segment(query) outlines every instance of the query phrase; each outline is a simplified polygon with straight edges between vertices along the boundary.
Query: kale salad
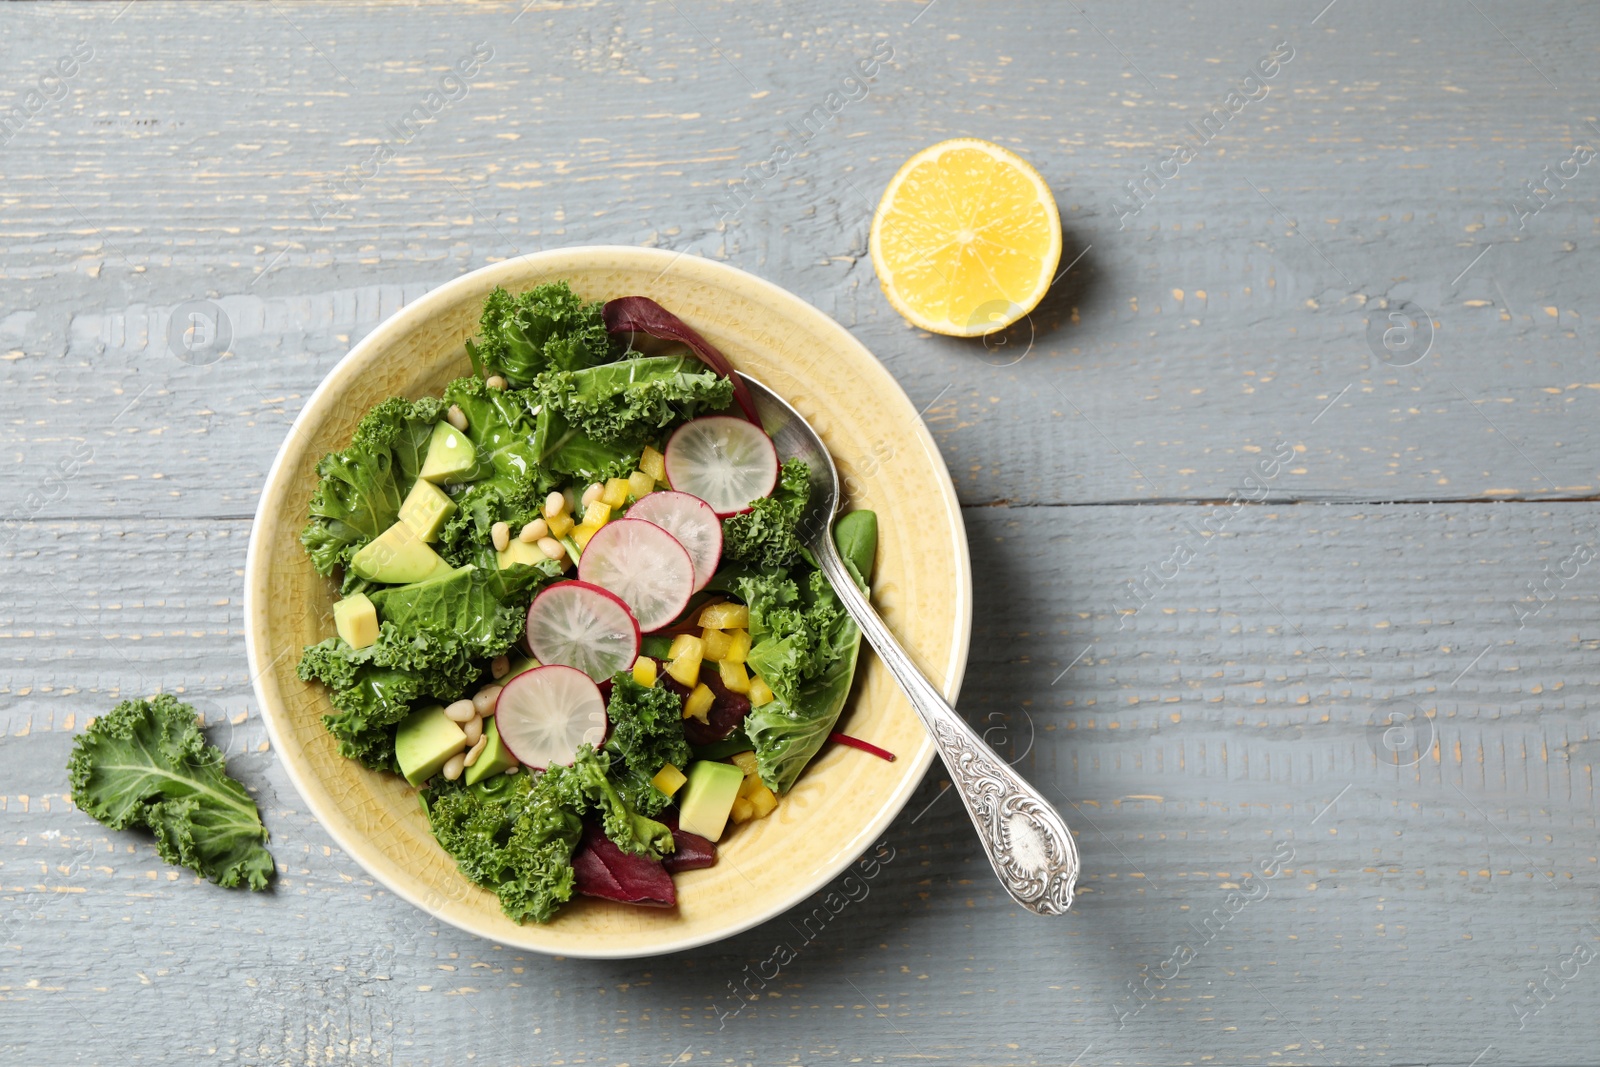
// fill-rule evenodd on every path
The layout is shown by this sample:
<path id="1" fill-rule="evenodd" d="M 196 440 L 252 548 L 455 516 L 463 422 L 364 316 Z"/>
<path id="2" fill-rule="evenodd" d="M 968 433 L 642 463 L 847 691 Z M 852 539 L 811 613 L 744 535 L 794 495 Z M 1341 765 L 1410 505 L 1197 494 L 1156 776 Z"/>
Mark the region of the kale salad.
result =
<path id="1" fill-rule="evenodd" d="M 809 470 L 798 460 L 781 461 L 743 382 L 724 356 L 688 325 L 647 297 L 588 303 L 559 281 L 517 295 L 497 288 L 484 305 L 478 338 L 466 345 L 475 373 L 450 383 L 439 397 L 386 399 L 363 416 L 348 447 L 323 457 L 301 540 L 317 572 L 339 583 L 330 637 L 304 650 L 298 675 L 325 685 L 333 710 L 323 718 L 342 755 L 416 786 L 435 836 L 467 879 L 494 892 L 513 921 L 549 921 L 573 894 L 668 908 L 677 902 L 672 873 L 716 863 L 718 841 L 739 824 L 767 817 L 829 739 L 890 759 L 894 756 L 834 730 L 854 678 L 861 635 L 803 545 L 797 528 L 809 502 Z M 855 580 L 866 591 L 878 539 L 874 513 L 856 510 L 837 521 L 833 535 Z"/>

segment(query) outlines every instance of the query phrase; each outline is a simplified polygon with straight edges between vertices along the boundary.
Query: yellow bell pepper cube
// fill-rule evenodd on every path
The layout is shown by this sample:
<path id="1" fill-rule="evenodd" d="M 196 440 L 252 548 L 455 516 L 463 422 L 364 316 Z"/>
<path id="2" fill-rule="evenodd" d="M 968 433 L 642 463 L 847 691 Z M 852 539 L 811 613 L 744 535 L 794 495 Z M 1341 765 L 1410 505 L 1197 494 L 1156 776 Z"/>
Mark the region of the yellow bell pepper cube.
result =
<path id="1" fill-rule="evenodd" d="M 592 526 L 597 529 L 610 520 L 612 508 L 602 500 L 596 499 L 585 506 L 581 525 Z"/>
<path id="2" fill-rule="evenodd" d="M 747 606 L 728 602 L 723 602 L 705 606 L 698 619 L 698 625 L 715 629 L 727 630 L 749 627 L 749 614 Z"/>
<path id="3" fill-rule="evenodd" d="M 631 488 L 629 480 L 620 478 L 612 478 L 607 480 L 599 497 L 613 511 L 620 509 L 627 503 Z"/>
<path id="4" fill-rule="evenodd" d="M 656 487 L 656 479 L 646 472 L 637 470 L 628 477 L 629 492 L 636 499 L 640 499 L 652 492 Z"/>
<path id="5" fill-rule="evenodd" d="M 730 757 L 732 762 L 739 767 L 747 777 L 758 773 L 758 763 L 756 755 L 753 751 L 736 752 Z"/>
<path id="6" fill-rule="evenodd" d="M 663 793 L 669 796 L 674 795 L 683 785 L 687 781 L 687 777 L 676 767 L 670 763 L 666 763 L 656 774 L 652 779 L 652 784 Z"/>
<path id="7" fill-rule="evenodd" d="M 743 798 L 753 807 L 753 818 L 759 819 L 765 817 L 774 810 L 778 802 L 776 795 L 762 783 L 758 788 L 752 790 L 748 797 Z"/>
<path id="8" fill-rule="evenodd" d="M 656 661 L 650 657 L 640 656 L 632 667 L 632 675 L 635 681 L 642 686 L 653 687 L 657 681 L 658 673 Z"/>
<path id="9" fill-rule="evenodd" d="M 746 663 L 751 645 L 749 631 L 742 629 L 732 631 L 730 635 L 730 649 L 720 658 L 724 660 L 739 663 Z"/>
<path id="10" fill-rule="evenodd" d="M 719 662 L 720 677 L 723 684 L 731 693 L 748 694 L 750 687 L 750 679 L 743 663 L 729 660 Z"/>
<path id="11" fill-rule="evenodd" d="M 704 648 L 703 641 L 691 634 L 680 634 L 675 636 L 669 649 L 668 658 L 673 661 L 692 649 L 697 651 L 699 655 L 704 656 Z"/>
<path id="12" fill-rule="evenodd" d="M 643 450 L 639 463 L 639 470 L 648 475 L 656 482 L 665 484 L 667 480 L 663 454 L 652 447 L 646 446 Z"/>
<path id="13" fill-rule="evenodd" d="M 729 817 L 734 823 L 739 824 L 749 821 L 754 816 L 754 807 L 750 801 L 742 797 L 735 797 Z"/>
<path id="14" fill-rule="evenodd" d="M 698 684 L 702 657 L 702 643 L 691 635 L 681 635 L 689 638 L 694 644 L 685 646 L 681 652 L 673 657 L 667 668 L 667 673 L 681 684 L 692 687 Z"/>
<path id="15" fill-rule="evenodd" d="M 697 684 L 684 703 L 683 718 L 695 718 L 703 723 L 707 721 L 708 713 L 715 699 L 714 693 L 705 684 Z"/>
<path id="16" fill-rule="evenodd" d="M 753 708 L 760 707 L 774 700 L 774 694 L 762 679 L 757 676 L 751 679 L 749 692 L 747 694 Z"/>
<path id="17" fill-rule="evenodd" d="M 568 512 L 563 512 L 554 518 L 547 519 L 547 523 L 551 536 L 557 539 L 567 536 L 575 527 L 575 522 Z"/>
<path id="18" fill-rule="evenodd" d="M 718 630 L 708 628 L 703 630 L 702 636 L 703 646 L 703 658 L 712 661 L 719 661 L 725 658 L 727 653 L 732 648 L 732 641 L 729 635 Z"/>

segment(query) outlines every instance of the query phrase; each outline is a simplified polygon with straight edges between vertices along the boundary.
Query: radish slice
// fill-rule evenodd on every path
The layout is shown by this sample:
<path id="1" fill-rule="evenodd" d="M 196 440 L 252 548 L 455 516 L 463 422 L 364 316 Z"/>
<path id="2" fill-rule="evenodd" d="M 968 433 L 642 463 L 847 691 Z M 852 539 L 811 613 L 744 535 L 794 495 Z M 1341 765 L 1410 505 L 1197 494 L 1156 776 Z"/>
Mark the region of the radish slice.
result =
<path id="1" fill-rule="evenodd" d="M 771 439 L 759 425 L 731 416 L 707 416 L 685 423 L 670 437 L 664 453 L 666 472 L 673 489 L 703 499 L 720 518 L 748 511 L 753 500 L 769 495 L 775 487 L 779 471 L 778 455 Z"/>
<path id="2" fill-rule="evenodd" d="M 696 571 L 688 551 L 667 530 L 643 519 L 625 518 L 608 523 L 592 536 L 582 553 L 579 566 L 580 579 L 620 596 L 642 629 L 648 632 L 666 625 L 682 613 L 694 591 Z"/>
<path id="3" fill-rule="evenodd" d="M 627 517 L 651 522 L 665 530 L 675 538 L 687 552 L 694 565 L 694 592 L 704 589 L 714 575 L 721 556 L 723 541 L 721 525 L 715 512 L 706 502 L 685 492 L 662 491 L 648 494 L 628 510 Z"/>
<path id="4" fill-rule="evenodd" d="M 496 701 L 495 722 L 501 741 L 520 763 L 540 770 L 558 764 L 572 764 L 582 743 L 598 746 L 605 740 L 608 720 L 605 705 L 594 681 L 578 669 L 562 665 L 547 665 L 519 674 L 503 687 Z"/>
<path id="5" fill-rule="evenodd" d="M 538 595 L 528 609 L 527 643 L 535 659 L 544 664 L 562 665 L 577 669 L 597 682 L 632 666 L 639 652 L 640 626 L 622 599 L 607 590 L 582 581 L 564 581 L 551 585 Z"/>

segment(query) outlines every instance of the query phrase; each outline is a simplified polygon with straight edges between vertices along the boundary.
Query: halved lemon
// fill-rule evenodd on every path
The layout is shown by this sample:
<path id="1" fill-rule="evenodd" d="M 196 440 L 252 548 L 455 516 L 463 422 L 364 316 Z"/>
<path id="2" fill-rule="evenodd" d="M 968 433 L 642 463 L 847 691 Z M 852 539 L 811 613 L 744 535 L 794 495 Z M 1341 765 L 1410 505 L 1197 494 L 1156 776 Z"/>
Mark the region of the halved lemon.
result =
<path id="1" fill-rule="evenodd" d="M 886 296 L 895 309 L 915 326 L 947 336 L 980 336 L 1005 328 L 1031 311 L 1048 291 L 1062 251 L 1059 211 L 1047 184 L 1031 165 L 1007 149 L 979 139 L 963 138 L 940 142 L 916 154 L 901 167 L 884 192 L 872 224 L 870 244 L 873 263 Z"/>

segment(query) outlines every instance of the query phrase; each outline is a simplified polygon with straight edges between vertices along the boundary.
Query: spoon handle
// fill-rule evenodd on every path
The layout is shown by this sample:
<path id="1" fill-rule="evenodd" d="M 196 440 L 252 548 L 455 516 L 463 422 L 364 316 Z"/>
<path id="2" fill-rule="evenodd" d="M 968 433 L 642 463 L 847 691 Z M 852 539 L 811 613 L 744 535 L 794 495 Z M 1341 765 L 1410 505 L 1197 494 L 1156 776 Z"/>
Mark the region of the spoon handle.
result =
<path id="1" fill-rule="evenodd" d="M 841 601 L 929 729 L 1001 883 L 1009 895 L 1024 908 L 1042 915 L 1062 914 L 1070 907 L 1080 864 L 1075 842 L 1063 819 L 1037 790 L 1005 763 L 952 708 L 918 668 L 852 580 L 830 536 L 817 537 L 811 546 L 820 566 Z"/>

